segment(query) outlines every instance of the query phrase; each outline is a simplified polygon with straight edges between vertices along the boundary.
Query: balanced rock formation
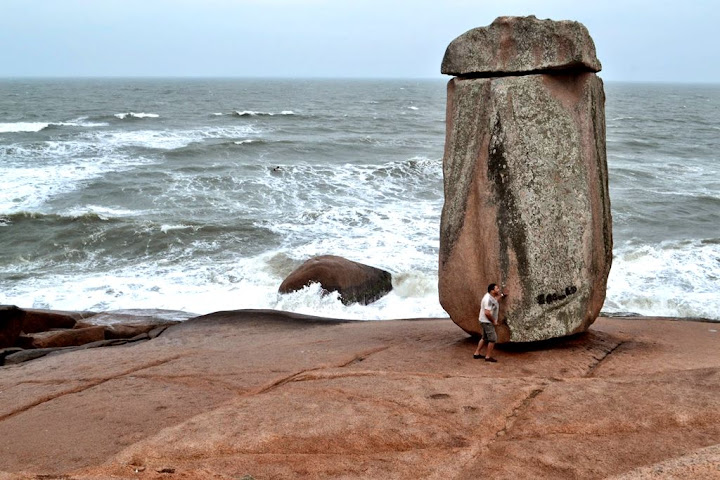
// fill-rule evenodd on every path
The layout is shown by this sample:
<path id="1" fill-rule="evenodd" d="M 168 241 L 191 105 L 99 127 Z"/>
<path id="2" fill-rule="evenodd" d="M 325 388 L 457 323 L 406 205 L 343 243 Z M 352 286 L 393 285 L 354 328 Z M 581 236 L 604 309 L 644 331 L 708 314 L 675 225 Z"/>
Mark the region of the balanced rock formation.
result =
<path id="1" fill-rule="evenodd" d="M 439 300 L 454 322 L 468 333 L 479 334 L 478 316 L 481 299 L 489 283 L 503 284 L 509 295 L 501 303 L 501 323 L 497 329 L 500 342 L 523 342 L 540 340 L 582 332 L 596 319 L 604 302 L 607 278 L 612 260 L 612 232 L 605 144 L 604 92 L 593 42 L 584 26 L 578 22 L 539 20 L 534 17 L 500 17 L 487 27 L 471 30 L 450 43 L 442 64 L 442 72 L 459 75 L 448 83 L 446 142 L 443 164 L 445 199 L 441 221 L 439 276 Z"/>
<path id="2" fill-rule="evenodd" d="M 384 270 L 349 260 L 338 256 L 326 255 L 311 258 L 291 273 L 282 283 L 279 288 L 279 293 L 289 293 L 299 290 L 312 283 L 319 283 L 326 292 L 337 291 L 340 295 L 341 301 L 345 304 L 357 303 L 366 304 L 372 303 L 392 290 L 391 274 Z"/>

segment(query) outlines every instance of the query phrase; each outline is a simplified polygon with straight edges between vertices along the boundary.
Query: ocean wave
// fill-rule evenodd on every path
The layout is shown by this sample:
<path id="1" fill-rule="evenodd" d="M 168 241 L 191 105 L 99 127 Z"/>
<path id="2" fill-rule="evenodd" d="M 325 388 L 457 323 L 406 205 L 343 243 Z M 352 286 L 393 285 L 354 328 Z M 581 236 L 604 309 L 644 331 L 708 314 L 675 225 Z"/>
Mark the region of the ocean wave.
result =
<path id="1" fill-rule="evenodd" d="M 246 110 L 244 111 L 235 111 L 231 114 L 233 115 L 241 117 L 270 116 L 274 116 L 278 115 L 285 116 L 293 116 L 297 114 L 293 111 L 289 110 L 284 110 L 278 113 L 257 111 L 252 111 Z"/>
<path id="2" fill-rule="evenodd" d="M 108 126 L 109 124 L 105 122 L 87 122 L 79 119 L 63 122 L 26 122 L 4 123 L 0 123 L 0 133 L 33 133 L 48 129 L 63 127 L 84 127 L 88 128 L 97 127 Z"/>
<path id="3" fill-rule="evenodd" d="M 101 214 L 89 211 L 83 212 L 62 214 L 50 213 L 44 213 L 29 211 L 19 211 L 17 212 L 0 214 L 0 222 L 5 226 L 18 225 L 27 222 L 35 222 L 39 221 L 44 223 L 51 222 L 58 224 L 74 222 L 79 220 L 93 222 L 105 222 L 110 220 L 110 218 Z"/>
<path id="4" fill-rule="evenodd" d="M 136 119 L 155 118 L 159 118 L 160 116 L 159 114 L 151 113 L 146 113 L 142 112 L 138 113 L 134 112 L 128 112 L 124 113 L 117 113 L 113 116 L 122 120 L 129 119 Z"/>
<path id="5" fill-rule="evenodd" d="M 47 127 L 51 123 L 41 122 L 15 122 L 11 123 L 0 123 L 0 133 L 13 133 L 34 132 L 38 132 L 42 130 Z"/>
<path id="6" fill-rule="evenodd" d="M 718 237 L 700 240 L 684 241 L 667 241 L 652 245 L 629 242 L 616 248 L 607 288 L 607 297 L 603 310 L 609 312 L 631 312 L 648 316 L 668 316 L 702 318 L 720 320 L 720 297 L 717 293 L 717 283 L 720 278 L 720 244 Z"/>
<path id="7" fill-rule="evenodd" d="M 65 215 L 71 218 L 81 218 L 87 216 L 96 216 L 103 220 L 108 220 L 112 218 L 118 218 L 136 216 L 141 216 L 148 212 L 119 208 L 115 208 L 104 206 L 88 204 L 81 207 L 76 207 L 68 210 L 64 215 Z"/>
<path id="8" fill-rule="evenodd" d="M 98 142 L 101 146 L 116 149 L 129 146 L 142 147 L 151 149 L 168 150 L 181 149 L 197 142 L 202 142 L 207 140 L 244 138 L 250 135 L 256 135 L 261 132 L 255 127 L 248 124 L 241 126 L 215 127 L 206 127 L 194 129 L 176 130 L 138 130 L 130 131 L 124 130 L 116 131 L 101 131 L 89 133 L 83 137 L 93 142 Z"/>
<path id="9" fill-rule="evenodd" d="M 83 186 L 88 181 L 102 176 L 110 172 L 125 171 L 150 162 L 146 159 L 138 156 L 130 157 L 118 155 L 98 149 L 96 145 L 90 144 L 74 145 L 56 142 L 49 145 L 40 145 L 35 148 L 12 148 L 13 153 L 12 157 L 31 160 L 34 166 L 0 165 L 0 176 L 3 180 L 3 187 L 0 191 L 0 212 L 14 212 L 37 209 L 51 198 L 74 191 Z M 100 158 L 76 158 L 80 155 L 96 155 Z M 41 160 L 48 162 L 43 165 Z"/>
<path id="10" fill-rule="evenodd" d="M 163 233 L 167 233 L 171 231 L 178 230 L 185 230 L 192 229 L 196 230 L 200 228 L 201 227 L 195 227 L 191 225 L 180 224 L 178 225 L 172 225 L 164 224 L 160 226 L 160 231 Z"/>

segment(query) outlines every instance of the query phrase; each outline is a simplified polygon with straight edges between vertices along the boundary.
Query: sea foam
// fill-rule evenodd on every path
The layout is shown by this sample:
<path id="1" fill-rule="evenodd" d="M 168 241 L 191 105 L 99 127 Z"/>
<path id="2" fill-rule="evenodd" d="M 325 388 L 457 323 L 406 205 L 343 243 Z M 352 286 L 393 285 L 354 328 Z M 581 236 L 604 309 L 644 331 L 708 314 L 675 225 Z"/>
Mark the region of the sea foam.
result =
<path id="1" fill-rule="evenodd" d="M 720 276 L 720 243 L 717 239 L 708 241 L 697 240 L 689 241 L 669 241 L 654 245 L 637 245 L 631 242 L 616 247 L 613 263 L 608 282 L 606 301 L 603 310 L 610 313 L 633 313 L 652 316 L 696 317 L 720 320 L 720 296 L 717 292 L 717 280 Z"/>

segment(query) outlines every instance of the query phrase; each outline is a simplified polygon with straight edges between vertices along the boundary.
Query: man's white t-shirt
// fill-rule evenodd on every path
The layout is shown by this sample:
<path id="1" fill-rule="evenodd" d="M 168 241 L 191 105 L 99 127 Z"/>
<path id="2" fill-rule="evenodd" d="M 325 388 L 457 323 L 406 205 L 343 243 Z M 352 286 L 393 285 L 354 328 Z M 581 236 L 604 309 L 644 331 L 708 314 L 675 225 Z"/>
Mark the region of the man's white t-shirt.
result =
<path id="1" fill-rule="evenodd" d="M 485 316 L 485 310 L 491 310 L 492 318 L 497 321 L 498 315 L 499 305 L 496 299 L 488 292 L 482 297 L 479 319 L 480 323 L 493 323 L 493 321 Z"/>

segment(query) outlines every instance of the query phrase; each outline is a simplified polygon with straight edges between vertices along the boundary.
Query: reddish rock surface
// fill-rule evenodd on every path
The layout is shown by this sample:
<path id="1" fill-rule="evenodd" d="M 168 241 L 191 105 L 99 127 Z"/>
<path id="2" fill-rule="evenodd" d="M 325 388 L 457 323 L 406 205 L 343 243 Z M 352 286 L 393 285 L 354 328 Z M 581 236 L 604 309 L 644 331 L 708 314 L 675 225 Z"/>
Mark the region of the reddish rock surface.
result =
<path id="1" fill-rule="evenodd" d="M 500 346 L 497 365 L 471 359 L 475 343 L 448 320 L 338 322 L 277 312 L 242 311 L 213 314 L 168 328 L 161 337 L 140 344 L 67 353 L 0 369 L 0 479 L 68 477 L 74 479 L 129 478 L 296 478 L 607 478 L 652 478 L 653 472 L 671 472 L 676 478 L 712 478 L 720 472 L 720 330 L 716 324 L 656 319 L 599 319 L 586 334 L 537 344 Z"/>
<path id="2" fill-rule="evenodd" d="M 392 290 L 391 274 L 386 271 L 337 256 L 326 255 L 311 258 L 290 274 L 282 283 L 279 288 L 279 293 L 288 293 L 299 290 L 313 282 L 319 283 L 325 291 L 338 291 L 341 301 L 345 304 L 355 303 L 368 304 L 380 298 Z"/>
<path id="3" fill-rule="evenodd" d="M 91 327 L 62 330 L 57 330 L 33 333 L 24 337 L 27 344 L 23 347 L 36 349 L 65 347 L 72 346 L 78 346 L 105 339 L 105 327 L 101 326 L 89 326 Z"/>
<path id="4" fill-rule="evenodd" d="M 25 333 L 33 333 L 51 330 L 61 328 L 73 328 L 76 324 L 77 320 L 91 317 L 94 313 L 70 312 L 53 311 L 33 309 L 23 309 L 22 330 Z"/>

